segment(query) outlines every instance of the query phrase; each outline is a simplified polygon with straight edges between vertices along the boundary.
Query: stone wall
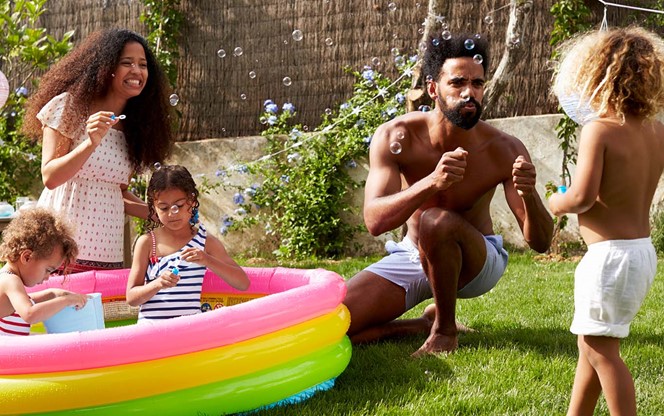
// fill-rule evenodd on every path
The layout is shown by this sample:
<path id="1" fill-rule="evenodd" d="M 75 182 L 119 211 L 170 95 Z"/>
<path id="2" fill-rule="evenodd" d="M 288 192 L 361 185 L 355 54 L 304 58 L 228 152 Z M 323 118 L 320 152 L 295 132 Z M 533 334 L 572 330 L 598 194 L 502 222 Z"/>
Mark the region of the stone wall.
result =
<path id="1" fill-rule="evenodd" d="M 195 177 L 198 183 L 202 183 L 204 176 L 210 182 L 217 182 L 216 170 L 257 160 L 262 156 L 262 150 L 265 140 L 261 137 L 242 137 L 233 139 L 227 138 L 178 143 L 171 162 L 186 165 Z M 554 128 L 559 119 L 559 115 L 542 115 L 489 120 L 488 122 L 500 129 L 521 139 L 529 150 L 538 172 L 537 189 L 544 199 L 545 185 L 548 181 L 559 184 L 562 159 Z M 201 216 L 210 231 L 222 239 L 231 254 L 258 255 L 271 251 L 275 248 L 261 229 L 220 235 L 219 228 L 222 216 L 226 213 L 232 213 L 236 207 L 232 201 L 233 191 L 221 191 L 204 194 L 201 198 Z M 516 246 L 525 247 L 519 228 L 505 201 L 503 192 L 500 188 L 496 193 L 492 205 L 492 214 L 496 232 L 503 234 L 507 242 Z M 355 242 L 349 249 L 349 254 L 358 255 L 382 253 L 385 240 L 398 238 L 399 231 L 395 231 L 374 238 L 367 232 L 358 235 Z M 569 224 L 562 236 L 566 240 L 579 239 L 576 217 L 571 215 Z M 362 160 L 352 172 L 356 178 L 365 179 L 368 169 L 368 160 Z M 362 221 L 361 212 L 364 191 L 359 189 L 354 197 L 357 210 L 357 222 Z M 663 199 L 664 181 L 660 181 L 660 186 L 655 198 L 656 206 Z M 235 174 L 231 177 L 239 183 L 245 180 L 247 187 L 253 183 L 250 178 Z"/>

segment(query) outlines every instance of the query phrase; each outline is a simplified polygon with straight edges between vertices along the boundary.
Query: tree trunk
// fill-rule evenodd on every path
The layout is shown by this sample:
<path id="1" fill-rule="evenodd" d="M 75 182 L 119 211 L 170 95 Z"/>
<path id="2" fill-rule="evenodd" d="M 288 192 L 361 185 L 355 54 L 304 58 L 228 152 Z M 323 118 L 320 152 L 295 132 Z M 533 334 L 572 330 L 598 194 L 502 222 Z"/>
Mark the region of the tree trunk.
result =
<path id="1" fill-rule="evenodd" d="M 432 105 L 432 100 L 426 92 L 425 80 L 423 80 L 421 71 L 424 54 L 428 46 L 429 48 L 428 40 L 433 34 L 437 23 L 442 23 L 437 17 L 440 13 L 446 0 L 429 0 L 427 11 L 427 15 L 424 21 L 422 37 L 418 43 L 418 57 L 417 62 L 413 70 L 413 75 L 411 87 L 407 95 L 407 110 L 408 112 L 417 110 L 421 105 Z"/>
<path id="2" fill-rule="evenodd" d="M 524 53 L 523 46 L 525 44 L 523 27 L 527 17 L 532 8 L 532 0 L 510 0 L 510 15 L 505 38 L 505 46 L 501 60 L 489 82 L 484 94 L 483 111 L 486 115 L 488 110 L 498 99 L 504 91 L 510 80 L 515 67 Z M 422 36 L 418 44 L 418 60 L 413 70 L 412 86 L 407 95 L 407 112 L 416 110 L 422 105 L 431 105 L 432 101 L 426 92 L 425 81 L 422 76 L 421 68 L 423 58 L 429 39 L 436 29 L 436 24 L 442 23 L 438 17 L 446 0 L 429 0 L 428 4 L 427 15 L 424 22 Z"/>
<path id="3" fill-rule="evenodd" d="M 510 0 L 510 15 L 505 38 L 505 46 L 501 60 L 498 66 L 492 76 L 485 91 L 483 103 L 483 111 L 485 115 L 503 93 L 511 78 L 515 67 L 518 63 L 524 54 L 524 44 L 528 44 L 524 38 L 523 26 L 526 19 L 532 8 L 532 0 Z"/>

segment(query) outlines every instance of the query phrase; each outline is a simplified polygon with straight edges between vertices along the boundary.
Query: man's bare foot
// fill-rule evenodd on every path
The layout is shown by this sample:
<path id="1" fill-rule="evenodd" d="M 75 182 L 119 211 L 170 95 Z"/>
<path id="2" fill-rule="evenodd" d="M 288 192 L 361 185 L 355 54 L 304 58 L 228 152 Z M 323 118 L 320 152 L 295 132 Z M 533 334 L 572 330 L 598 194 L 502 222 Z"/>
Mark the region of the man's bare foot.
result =
<path id="1" fill-rule="evenodd" d="M 458 336 L 456 335 L 431 334 L 420 348 L 411 355 L 412 357 L 417 358 L 428 355 L 449 354 L 456 350 L 458 346 Z"/>
<path id="2" fill-rule="evenodd" d="M 435 318 L 435 313 L 436 309 L 435 304 L 431 304 L 426 306 L 421 317 L 421 318 L 429 322 L 429 329 L 433 325 Z M 470 333 L 477 331 L 463 324 L 456 320 L 456 328 L 458 333 Z"/>

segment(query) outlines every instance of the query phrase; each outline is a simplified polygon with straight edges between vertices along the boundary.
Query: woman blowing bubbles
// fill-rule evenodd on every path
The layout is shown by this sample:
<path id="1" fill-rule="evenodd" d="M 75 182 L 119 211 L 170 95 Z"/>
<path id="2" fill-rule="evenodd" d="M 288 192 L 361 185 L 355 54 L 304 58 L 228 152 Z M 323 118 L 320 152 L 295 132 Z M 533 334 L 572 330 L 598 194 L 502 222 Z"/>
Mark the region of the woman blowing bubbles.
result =
<path id="1" fill-rule="evenodd" d="M 121 268 L 123 264 L 124 214 L 146 218 L 149 210 L 144 202 L 127 190 L 130 177 L 157 162 L 163 162 L 172 149 L 172 136 L 166 79 L 143 37 L 129 30 L 112 29 L 91 34 L 83 43 L 68 54 L 42 77 L 39 90 L 29 99 L 23 130 L 29 136 L 42 142 L 42 177 L 45 187 L 37 205 L 51 207 L 67 214 L 76 228 L 76 238 L 79 248 L 79 256 L 72 268 L 76 271 Z"/>

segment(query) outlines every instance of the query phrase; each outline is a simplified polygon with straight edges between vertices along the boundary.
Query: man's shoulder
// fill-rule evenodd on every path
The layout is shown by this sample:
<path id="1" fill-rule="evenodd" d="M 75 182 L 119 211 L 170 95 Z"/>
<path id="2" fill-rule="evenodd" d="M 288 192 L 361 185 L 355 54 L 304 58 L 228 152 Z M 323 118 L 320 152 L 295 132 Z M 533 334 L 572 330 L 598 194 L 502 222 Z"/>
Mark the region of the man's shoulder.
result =
<path id="1" fill-rule="evenodd" d="M 520 151 L 526 147 L 521 140 L 514 136 L 504 131 L 497 128 L 485 121 L 480 121 L 477 125 L 479 137 L 486 143 L 504 149 L 508 149 L 516 151 Z"/>

